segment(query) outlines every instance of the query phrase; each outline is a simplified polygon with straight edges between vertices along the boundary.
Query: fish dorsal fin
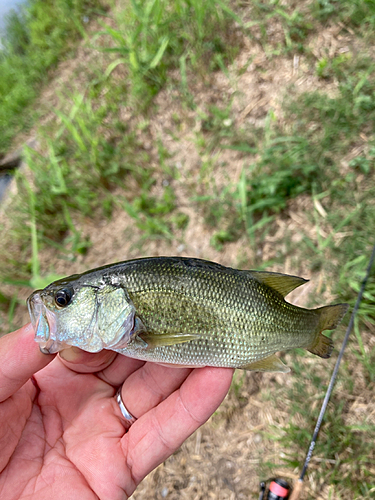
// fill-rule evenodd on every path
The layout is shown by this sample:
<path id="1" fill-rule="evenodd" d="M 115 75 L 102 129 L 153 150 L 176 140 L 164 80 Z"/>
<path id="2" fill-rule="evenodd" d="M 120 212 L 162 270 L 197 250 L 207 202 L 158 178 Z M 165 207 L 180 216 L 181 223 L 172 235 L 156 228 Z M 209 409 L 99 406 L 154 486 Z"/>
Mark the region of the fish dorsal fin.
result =
<path id="1" fill-rule="evenodd" d="M 299 277 L 278 273 L 259 271 L 251 271 L 251 273 L 257 280 L 273 289 L 279 293 L 284 297 L 290 293 L 294 289 L 308 282 L 306 279 Z"/>
<path id="2" fill-rule="evenodd" d="M 252 371 L 269 372 L 275 372 L 286 373 L 290 372 L 290 368 L 285 365 L 275 354 L 274 354 L 266 358 L 253 362 L 241 367 L 243 369 Z"/>

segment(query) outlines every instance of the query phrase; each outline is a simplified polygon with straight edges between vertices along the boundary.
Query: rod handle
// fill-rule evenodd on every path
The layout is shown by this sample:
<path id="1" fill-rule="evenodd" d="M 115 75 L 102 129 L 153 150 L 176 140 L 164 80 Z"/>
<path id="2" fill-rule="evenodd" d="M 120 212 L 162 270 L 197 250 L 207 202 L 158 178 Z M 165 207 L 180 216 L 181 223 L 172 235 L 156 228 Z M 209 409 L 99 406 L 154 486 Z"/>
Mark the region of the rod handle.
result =
<path id="1" fill-rule="evenodd" d="M 300 479 L 298 479 L 298 480 L 295 485 L 294 484 L 293 490 L 289 498 L 289 500 L 299 500 L 303 487 L 303 481 Z"/>

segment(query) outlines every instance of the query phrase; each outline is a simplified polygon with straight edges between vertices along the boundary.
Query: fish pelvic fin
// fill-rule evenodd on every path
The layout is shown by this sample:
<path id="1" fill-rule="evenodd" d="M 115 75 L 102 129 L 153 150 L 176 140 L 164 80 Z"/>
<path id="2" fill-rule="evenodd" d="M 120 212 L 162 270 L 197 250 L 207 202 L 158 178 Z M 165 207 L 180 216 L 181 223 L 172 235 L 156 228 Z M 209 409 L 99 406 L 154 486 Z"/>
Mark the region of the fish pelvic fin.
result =
<path id="1" fill-rule="evenodd" d="M 275 354 L 274 354 L 266 358 L 252 362 L 239 368 L 251 371 L 270 372 L 275 372 L 286 373 L 290 372 L 290 368 L 285 365 Z"/>
<path id="2" fill-rule="evenodd" d="M 195 334 L 170 333 L 166 334 L 142 333 L 138 335 L 147 345 L 147 349 L 166 346 L 170 346 L 174 345 L 188 342 L 199 339 L 201 335 Z"/>
<path id="3" fill-rule="evenodd" d="M 251 271 L 251 273 L 257 280 L 278 292 L 284 297 L 290 293 L 294 289 L 310 281 L 300 277 L 283 274 L 279 273 L 258 271 Z"/>
<path id="4" fill-rule="evenodd" d="M 318 327 L 317 329 L 318 333 L 312 345 L 308 349 L 310 352 L 323 358 L 330 358 L 333 348 L 332 340 L 321 333 L 322 331 L 335 329 L 340 323 L 347 311 L 349 306 L 348 304 L 336 304 L 338 305 L 327 306 L 316 309 L 316 312 L 320 313 L 320 317 Z"/>

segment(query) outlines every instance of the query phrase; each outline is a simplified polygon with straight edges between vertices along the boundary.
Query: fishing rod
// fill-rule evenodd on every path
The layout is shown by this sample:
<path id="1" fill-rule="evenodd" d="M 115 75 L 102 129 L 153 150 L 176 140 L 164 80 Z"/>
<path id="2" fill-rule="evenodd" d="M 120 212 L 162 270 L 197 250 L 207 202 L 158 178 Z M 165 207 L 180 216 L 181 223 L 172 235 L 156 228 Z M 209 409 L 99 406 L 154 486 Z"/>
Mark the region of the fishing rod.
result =
<path id="1" fill-rule="evenodd" d="M 290 496 L 291 488 L 285 480 L 278 478 L 272 479 L 267 496 L 265 498 L 266 490 L 266 486 L 264 482 L 260 483 L 260 493 L 259 500 L 282 500 L 286 499 L 293 500 L 299 500 L 302 491 L 304 478 L 314 450 L 319 432 L 337 376 L 339 368 L 348 340 L 350 334 L 353 327 L 355 318 L 359 308 L 367 282 L 369 278 L 375 258 L 375 245 L 374 245 L 369 262 L 366 273 L 364 278 L 353 310 L 350 319 L 342 345 L 333 371 L 317 421 L 300 476 Z"/>

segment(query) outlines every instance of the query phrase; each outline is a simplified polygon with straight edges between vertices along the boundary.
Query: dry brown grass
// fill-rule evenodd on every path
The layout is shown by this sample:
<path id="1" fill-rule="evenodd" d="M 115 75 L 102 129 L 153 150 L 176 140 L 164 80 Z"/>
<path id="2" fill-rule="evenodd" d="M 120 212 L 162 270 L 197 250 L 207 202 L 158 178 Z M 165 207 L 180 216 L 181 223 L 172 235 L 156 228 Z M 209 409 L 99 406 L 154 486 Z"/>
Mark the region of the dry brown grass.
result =
<path id="1" fill-rule="evenodd" d="M 202 212 L 191 200 L 193 192 L 204 192 L 213 177 L 219 187 L 239 179 L 244 160 L 243 155 L 237 151 L 212 149 L 209 158 L 203 157 L 195 139 L 202 129 L 202 121 L 196 112 L 182 106 L 177 91 L 168 89 L 160 92 L 156 100 L 156 108 L 149 118 L 149 127 L 140 137 L 151 158 L 151 167 L 158 168 L 156 142 L 160 140 L 172 156 L 167 162 L 172 166 L 179 165 L 180 179 L 171 181 L 177 197 L 178 208 L 189 216 L 189 223 L 185 231 L 181 231 L 172 242 L 164 239 L 140 241 L 141 234 L 133 219 L 117 207 L 109 221 L 96 217 L 79 222 L 79 230 L 90 237 L 92 246 L 87 253 L 70 262 L 59 259 L 51 248 L 41 249 L 40 256 L 42 274 L 52 271 L 62 275 L 79 272 L 113 262 L 149 255 L 182 255 L 209 259 L 226 265 L 251 267 L 255 257 L 264 261 L 272 260 L 280 252 L 285 255 L 284 264 L 274 266 L 271 270 L 309 277 L 311 282 L 292 294 L 290 300 L 301 306 L 308 305 L 313 295 L 322 305 L 335 299 L 323 269 L 311 277 L 308 265 L 297 251 L 288 250 L 283 242 L 287 234 L 296 249 L 305 234 L 313 241 L 317 240 L 317 228 L 309 215 L 314 209 L 312 198 L 303 196 L 289 203 L 287 210 L 275 222 L 272 230 L 257 248 L 251 248 L 246 235 L 225 246 L 222 252 L 209 245 L 216 228 L 206 226 Z M 266 464 L 272 464 L 273 473 L 294 480 L 298 475 L 298 469 L 285 468 L 283 457 L 286 450 L 274 438 L 292 418 L 296 425 L 304 425 L 304 412 L 290 416 L 290 402 L 284 391 L 294 383 L 294 375 L 244 373 L 237 371 L 232 389 L 222 405 L 206 424 L 185 442 L 181 449 L 148 476 L 133 495 L 133 500 L 148 499 L 226 500 L 257 498 L 259 480 L 268 477 L 270 469 Z M 231 66 L 229 79 L 220 72 L 210 75 L 210 83 L 195 80 L 190 89 L 199 108 L 206 113 L 210 105 L 224 106 L 232 100 L 232 117 L 237 127 L 262 126 L 271 108 L 281 121 L 288 123 L 281 106 L 284 96 L 290 89 L 297 93 L 319 88 L 334 95 L 336 88 L 335 81 L 325 82 L 317 77 L 311 62 L 305 56 L 281 55 L 277 59 L 269 57 L 260 43 L 246 38 L 243 48 Z M 348 424 L 360 423 L 365 415 L 368 423 L 375 423 L 375 407 L 372 395 L 366 388 L 366 377 L 362 367 L 355 378 L 355 386 L 350 393 L 339 381 L 336 390 L 337 398 L 346 399 L 345 420 Z M 76 60 L 63 64 L 50 87 L 45 90 L 40 99 L 51 108 L 59 106 L 54 87 L 61 88 L 84 68 L 96 54 L 84 47 L 78 51 Z M 316 55 L 328 52 L 343 53 L 352 42 L 350 34 L 343 35 L 340 26 L 329 26 L 322 32 L 310 37 L 309 44 Z M 338 489 L 316 479 L 316 468 L 331 466 L 324 457 L 314 456 L 306 482 L 305 499 L 351 499 Z M 334 362 L 309 356 L 303 359 L 306 366 L 313 366 L 326 382 Z M 312 385 L 305 388 L 307 404 L 319 405 L 321 396 Z M 14 322 L 18 326 L 29 320 L 25 308 L 18 306 Z M 211 158 L 215 166 L 209 178 L 202 178 L 201 165 Z M 135 123 L 144 118 L 129 115 L 129 109 L 121 109 L 123 119 Z M 161 187 L 166 174 L 159 170 L 155 190 Z M 369 347 L 374 344 L 374 338 L 369 331 L 366 338 Z M 17 289 L 20 298 L 25 299 L 30 291 Z M 279 26 L 275 26 L 272 37 L 282 37 Z M 251 63 L 239 77 L 238 72 L 250 59 Z M 226 167 L 219 167 L 216 158 L 219 154 Z M 119 187 L 117 196 L 127 196 L 126 190 Z M 319 231 L 331 231 L 323 223 Z M 45 121 L 52 119 L 52 113 L 45 116 Z M 350 362 L 355 362 L 355 356 L 349 355 Z M 342 236 L 336 234 L 337 244 Z"/>

